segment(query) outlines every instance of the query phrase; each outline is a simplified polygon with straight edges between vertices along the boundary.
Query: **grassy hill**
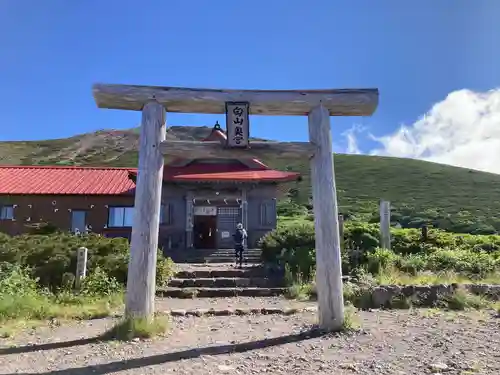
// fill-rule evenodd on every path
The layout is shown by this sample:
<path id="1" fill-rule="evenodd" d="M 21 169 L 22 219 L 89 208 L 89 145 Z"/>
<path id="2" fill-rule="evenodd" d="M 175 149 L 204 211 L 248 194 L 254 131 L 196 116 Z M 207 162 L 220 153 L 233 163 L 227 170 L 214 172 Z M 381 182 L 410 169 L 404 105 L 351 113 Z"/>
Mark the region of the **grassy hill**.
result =
<path id="1" fill-rule="evenodd" d="M 463 232 L 500 232 L 500 175 L 492 174 L 415 160 L 369 156 L 336 154 L 335 161 L 338 194 L 340 209 L 344 214 L 362 219 L 369 219 L 377 216 L 377 206 L 380 198 L 389 199 L 395 208 L 392 216 L 404 226 L 418 226 L 424 222 L 432 222 L 436 227 Z M 0 142 L 0 164 L 67 164 L 103 166 L 137 166 L 138 132 L 134 129 L 127 131 L 104 130 L 63 139 L 29 142 Z M 291 195 L 295 202 L 308 205 L 310 191 L 309 166 L 307 158 L 297 155 L 295 159 L 276 158 L 264 161 L 273 168 L 301 172 L 303 176 L 303 181 L 289 185 Z M 190 140 L 198 140 L 208 135 L 211 129 L 207 127 L 171 127 L 167 133 L 167 139 Z"/>

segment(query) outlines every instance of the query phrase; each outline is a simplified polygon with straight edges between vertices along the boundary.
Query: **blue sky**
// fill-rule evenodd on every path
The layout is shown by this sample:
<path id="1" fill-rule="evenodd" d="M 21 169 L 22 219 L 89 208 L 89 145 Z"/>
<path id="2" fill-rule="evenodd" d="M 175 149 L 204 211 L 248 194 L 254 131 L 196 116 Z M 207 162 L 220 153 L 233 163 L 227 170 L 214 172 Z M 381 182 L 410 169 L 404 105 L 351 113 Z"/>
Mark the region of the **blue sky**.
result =
<path id="1" fill-rule="evenodd" d="M 352 88 L 377 87 L 380 91 L 380 106 L 373 117 L 332 118 L 333 136 L 337 149 L 347 148 L 346 132 L 356 124 L 377 137 L 397 134 L 402 123 L 411 126 L 435 104 L 445 100 L 448 93 L 468 88 L 474 95 L 500 87 L 500 22 L 500 1 L 488 0 L 420 1 L 374 0 L 257 0 L 242 2 L 225 0 L 163 1 L 90 0 L 82 1 L 54 0 L 1 0 L 0 5 L 0 66 L 1 140 L 26 140 L 64 137 L 105 128 L 125 129 L 135 126 L 140 122 L 140 113 L 134 112 L 97 109 L 91 94 L 92 83 L 122 83 L 196 87 L 281 89 L 314 88 Z M 280 117 L 253 117 L 251 131 L 254 136 L 285 140 L 305 140 L 307 136 L 306 118 Z M 172 125 L 211 125 L 217 120 L 224 122 L 224 116 L 169 114 L 167 122 Z M 382 147 L 388 153 L 389 146 L 366 135 L 356 137 L 358 151 L 365 152 Z"/>

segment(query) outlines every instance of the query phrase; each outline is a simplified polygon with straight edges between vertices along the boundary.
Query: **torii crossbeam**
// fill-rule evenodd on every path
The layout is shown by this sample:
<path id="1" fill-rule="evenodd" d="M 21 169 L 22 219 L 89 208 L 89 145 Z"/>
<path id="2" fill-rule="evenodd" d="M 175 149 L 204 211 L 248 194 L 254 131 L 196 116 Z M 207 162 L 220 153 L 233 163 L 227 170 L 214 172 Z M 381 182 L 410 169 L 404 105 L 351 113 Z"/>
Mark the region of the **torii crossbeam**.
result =
<path id="1" fill-rule="evenodd" d="M 311 174 L 315 224 L 316 256 L 316 278 L 320 327 L 327 330 L 341 330 L 344 319 L 338 212 L 333 161 L 330 116 L 371 116 L 378 105 L 379 89 L 297 90 L 230 90 L 106 84 L 95 84 L 92 92 L 99 108 L 142 111 L 138 172 L 135 201 L 135 214 L 132 232 L 131 251 L 128 274 L 126 312 L 127 316 L 153 317 L 154 307 L 156 262 L 164 155 L 199 157 L 262 157 L 265 153 L 268 157 L 278 153 L 311 158 Z M 165 141 L 166 112 L 226 114 L 227 128 L 236 134 L 225 145 L 218 142 L 203 142 Z M 309 132 L 309 142 L 249 142 L 249 115 L 308 116 Z M 228 108 L 240 105 L 237 113 L 229 113 Z"/>

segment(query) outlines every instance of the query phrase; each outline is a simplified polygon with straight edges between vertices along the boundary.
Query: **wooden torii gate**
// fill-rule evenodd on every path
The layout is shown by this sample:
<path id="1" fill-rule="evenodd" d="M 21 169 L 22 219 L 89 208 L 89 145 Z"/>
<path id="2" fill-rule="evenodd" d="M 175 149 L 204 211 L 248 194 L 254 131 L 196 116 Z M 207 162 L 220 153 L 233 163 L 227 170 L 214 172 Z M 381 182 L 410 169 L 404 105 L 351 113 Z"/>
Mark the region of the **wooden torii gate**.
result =
<path id="1" fill-rule="evenodd" d="M 142 111 L 138 173 L 135 198 L 135 213 L 132 233 L 126 299 L 126 315 L 152 318 L 154 313 L 155 281 L 164 155 L 186 157 L 227 157 L 259 158 L 286 153 L 301 157 L 307 156 L 297 153 L 298 147 L 310 157 L 313 202 L 315 222 L 316 266 L 319 324 L 324 330 L 340 330 L 343 324 L 344 317 L 338 213 L 331 137 L 330 116 L 371 116 L 378 105 L 378 89 L 298 90 L 228 90 L 107 84 L 94 84 L 93 95 L 99 108 Z M 166 111 L 182 113 L 226 114 L 228 137 L 227 145 L 215 142 L 166 141 Z M 277 115 L 308 116 L 309 142 L 249 142 L 249 115 Z"/>

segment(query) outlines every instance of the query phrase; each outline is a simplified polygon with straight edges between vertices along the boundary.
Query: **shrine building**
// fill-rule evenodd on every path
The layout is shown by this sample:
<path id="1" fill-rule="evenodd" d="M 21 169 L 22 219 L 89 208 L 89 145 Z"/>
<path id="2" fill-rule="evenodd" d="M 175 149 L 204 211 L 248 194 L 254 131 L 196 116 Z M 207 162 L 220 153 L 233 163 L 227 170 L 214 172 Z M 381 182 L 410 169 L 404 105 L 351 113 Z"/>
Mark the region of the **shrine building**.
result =
<path id="1" fill-rule="evenodd" d="M 159 243 L 165 254 L 188 249 L 233 249 L 232 235 L 238 222 L 242 222 L 248 232 L 248 248 L 255 248 L 260 238 L 276 227 L 276 199 L 279 194 L 281 184 L 299 179 L 299 174 L 273 170 L 257 159 L 191 158 L 187 155 L 164 165 L 162 204 L 160 214 Z M 0 166 L 0 232 L 16 235 L 28 232 L 34 223 L 51 223 L 60 229 L 75 232 L 91 231 L 109 237 L 124 237 L 130 239 L 133 219 L 135 184 L 137 169 L 127 168 L 61 166 Z M 217 125 L 205 141 L 225 140 L 226 135 Z"/>

